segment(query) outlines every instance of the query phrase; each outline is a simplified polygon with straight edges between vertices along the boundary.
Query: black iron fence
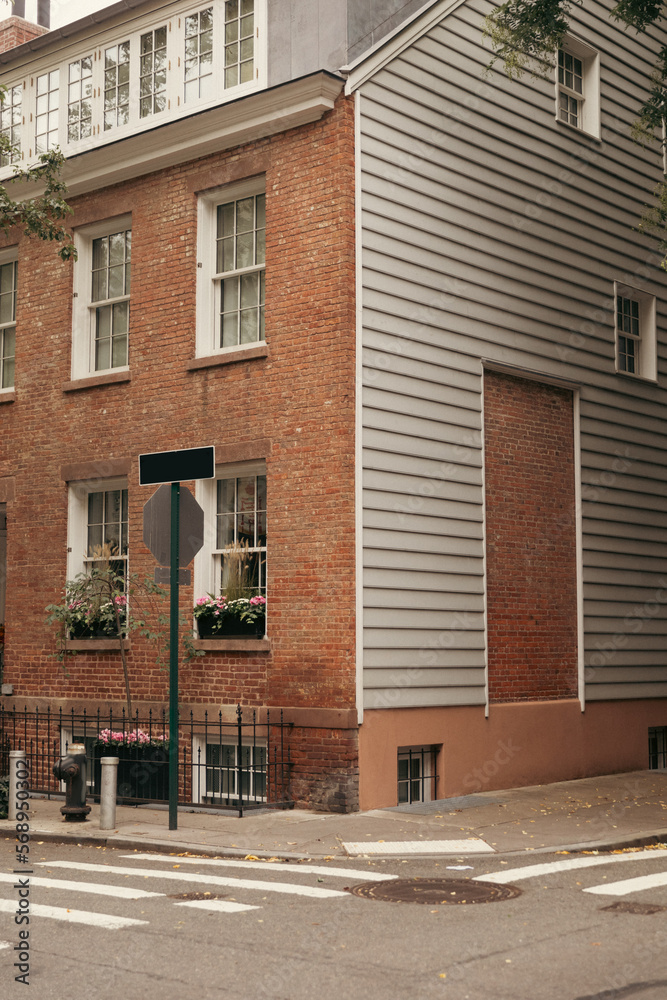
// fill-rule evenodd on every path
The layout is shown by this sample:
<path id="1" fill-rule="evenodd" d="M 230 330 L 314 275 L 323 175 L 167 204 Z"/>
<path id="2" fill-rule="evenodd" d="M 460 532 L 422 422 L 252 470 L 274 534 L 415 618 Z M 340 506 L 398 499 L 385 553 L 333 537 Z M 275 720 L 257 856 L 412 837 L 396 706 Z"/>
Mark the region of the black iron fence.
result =
<path id="1" fill-rule="evenodd" d="M 101 757 L 118 756 L 118 801 L 129 804 L 167 801 L 169 784 L 169 725 L 166 711 L 129 717 L 123 709 L 120 713 L 36 710 L 0 708 L 0 777 L 9 773 L 9 750 L 25 750 L 29 766 L 31 791 L 49 796 L 64 791 L 61 783 L 52 773 L 53 764 L 75 743 L 86 746 L 88 796 L 99 800 L 101 785 Z M 290 794 L 291 761 L 289 740 L 292 723 L 285 723 L 281 713 L 244 711 L 238 705 L 234 721 L 205 713 L 203 718 L 179 718 L 178 761 L 178 802 L 184 805 L 238 810 L 240 816 L 247 807 L 289 808 L 293 803 Z"/>

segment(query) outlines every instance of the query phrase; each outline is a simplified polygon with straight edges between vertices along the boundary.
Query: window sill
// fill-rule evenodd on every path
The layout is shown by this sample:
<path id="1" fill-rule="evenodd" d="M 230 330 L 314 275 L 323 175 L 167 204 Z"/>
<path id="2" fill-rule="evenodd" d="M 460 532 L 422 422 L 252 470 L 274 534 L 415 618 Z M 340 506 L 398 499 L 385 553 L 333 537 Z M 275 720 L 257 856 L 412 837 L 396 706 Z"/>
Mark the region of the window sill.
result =
<path id="1" fill-rule="evenodd" d="M 118 641 L 114 638 L 105 639 L 69 639 L 65 640 L 65 647 L 66 651 L 75 651 L 98 652 L 115 651 L 120 652 Z M 128 650 L 132 647 L 129 639 L 124 639 L 122 643 L 123 650 Z"/>
<path id="2" fill-rule="evenodd" d="M 193 639 L 193 649 L 207 652 L 230 651 L 247 652 L 267 652 L 271 650 L 271 642 L 269 638 L 259 639 Z"/>
<path id="3" fill-rule="evenodd" d="M 258 344 L 203 357 L 193 359 L 186 363 L 187 370 L 193 370 L 235 363 L 260 358 L 268 357 L 268 346 L 264 343 L 258 343 Z"/>
<path id="4" fill-rule="evenodd" d="M 575 126 L 563 121 L 557 116 L 555 116 L 555 121 L 558 126 L 570 132 L 591 140 L 602 146 L 602 140 L 599 133 L 591 131 L 582 127 Z"/>
<path id="5" fill-rule="evenodd" d="M 68 392 L 90 388 L 101 385 L 127 382 L 131 380 L 131 373 L 126 368 L 125 370 L 76 379 L 66 383 L 62 387 L 62 392 Z"/>
<path id="6" fill-rule="evenodd" d="M 11 403 L 15 403 L 16 395 L 14 389 L 10 389 L 8 390 L 0 390 L 0 404 Z"/>
<path id="7" fill-rule="evenodd" d="M 642 374 L 629 372 L 621 369 L 616 369 L 615 374 L 620 377 L 639 382 L 653 385 L 657 385 L 659 381 L 658 378 L 640 375 Z"/>

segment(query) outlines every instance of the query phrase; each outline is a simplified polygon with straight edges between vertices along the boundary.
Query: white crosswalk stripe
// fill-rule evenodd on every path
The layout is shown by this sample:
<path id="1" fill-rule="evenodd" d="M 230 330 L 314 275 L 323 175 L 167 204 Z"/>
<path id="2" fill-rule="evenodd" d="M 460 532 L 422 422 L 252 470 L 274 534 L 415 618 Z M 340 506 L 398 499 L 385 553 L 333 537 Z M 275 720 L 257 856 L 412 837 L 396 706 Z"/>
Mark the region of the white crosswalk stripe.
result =
<path id="1" fill-rule="evenodd" d="M 149 921 L 88 911 L 30 903 L 30 916 L 48 918 L 111 930 L 148 925 Z M 17 905 L 15 900 L 0 899 L 0 912 L 15 914 Z"/>
<path id="2" fill-rule="evenodd" d="M 593 894 L 622 896 L 652 888 L 659 887 L 667 885 L 667 872 L 660 872 L 649 875 L 641 876 L 612 883 L 607 883 L 585 888 L 583 891 Z"/>
<path id="3" fill-rule="evenodd" d="M 215 866 L 242 869 L 250 869 L 300 875 L 308 874 L 358 880 L 363 877 L 363 881 L 384 881 L 400 877 L 394 874 L 344 868 L 301 864 L 286 864 L 282 862 L 264 862 L 230 859 L 221 859 L 160 855 L 145 853 L 121 855 L 124 859 L 145 860 L 182 865 Z"/>
<path id="4" fill-rule="evenodd" d="M 181 901 L 174 904 L 177 906 L 184 906 L 193 908 L 210 910 L 219 912 L 232 913 L 260 909 L 260 907 L 254 905 L 238 903 L 234 901 L 212 899 L 210 900 L 193 900 Z"/>
<path id="5" fill-rule="evenodd" d="M 505 884 L 527 879 L 536 878 L 565 871 L 614 864 L 630 863 L 650 859 L 662 861 L 667 860 L 667 851 L 645 850 L 627 854 L 580 856 L 563 859 L 554 862 L 524 866 L 511 869 L 506 869 L 486 875 L 475 876 L 474 880 Z"/>
<path id="6" fill-rule="evenodd" d="M 136 899 L 161 896 L 165 894 L 124 886 L 117 886 L 101 883 L 91 883 L 76 881 L 46 878 L 30 875 L 29 882 L 31 887 L 35 886 L 53 889 L 60 889 L 85 893 L 109 896 L 122 899 Z M 14 883 L 19 876 L 0 873 L 0 883 Z"/>
<path id="7" fill-rule="evenodd" d="M 90 872 L 100 872 L 106 875 L 129 875 L 141 878 L 156 878 L 183 882 L 198 883 L 204 882 L 208 885 L 258 890 L 266 893 L 271 892 L 315 898 L 350 898 L 348 893 L 342 891 L 284 882 L 271 882 L 260 880 L 249 880 L 228 876 L 190 874 L 186 872 L 104 865 L 64 861 L 37 863 L 52 868 L 72 869 Z"/>

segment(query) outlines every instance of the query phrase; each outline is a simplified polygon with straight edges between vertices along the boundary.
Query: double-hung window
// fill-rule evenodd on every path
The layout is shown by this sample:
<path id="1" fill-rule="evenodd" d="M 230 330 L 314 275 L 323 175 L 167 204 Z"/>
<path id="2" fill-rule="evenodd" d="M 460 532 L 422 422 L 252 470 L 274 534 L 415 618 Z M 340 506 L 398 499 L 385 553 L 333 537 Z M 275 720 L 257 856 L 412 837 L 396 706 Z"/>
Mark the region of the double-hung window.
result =
<path id="1" fill-rule="evenodd" d="M 131 221 L 129 216 L 86 228 L 74 235 L 79 256 L 75 266 L 75 305 L 73 313 L 73 338 L 72 377 L 76 379 L 107 371 L 126 368 L 129 362 L 129 330 L 131 275 Z"/>
<path id="2" fill-rule="evenodd" d="M 69 502 L 68 579 L 73 579 L 78 573 L 88 572 L 94 568 L 112 570 L 127 582 L 128 562 L 128 489 L 124 479 L 71 484 Z"/>
<path id="3" fill-rule="evenodd" d="M 236 589 L 241 579 L 246 596 L 266 595 L 267 535 L 267 481 L 263 463 L 243 463 L 218 469 L 216 480 L 200 481 L 197 486 L 198 500 L 204 509 L 206 528 L 204 545 L 195 562 L 195 582 L 196 597 L 204 596 L 208 593 L 219 595 L 231 587 Z"/>
<path id="4" fill-rule="evenodd" d="M 263 186 L 254 181 L 232 187 L 225 191 L 199 198 L 199 247 L 197 326 L 197 352 L 199 356 L 255 344 L 265 339 L 265 197 Z"/>
<path id="5" fill-rule="evenodd" d="M 11 389 L 14 385 L 15 344 L 16 338 L 16 306 L 18 263 L 16 259 L 9 259 L 5 256 L 0 255 L 0 389 Z"/>
<path id="6" fill-rule="evenodd" d="M 630 287 L 617 282 L 614 290 L 615 318 L 616 368 L 618 372 L 654 381 L 657 377 L 656 334 L 656 308 L 655 297 L 635 288 Z"/>
<path id="7" fill-rule="evenodd" d="M 556 117 L 559 122 L 599 139 L 600 133 L 599 84 L 599 54 L 580 40 L 567 35 L 557 54 L 556 65 Z"/>

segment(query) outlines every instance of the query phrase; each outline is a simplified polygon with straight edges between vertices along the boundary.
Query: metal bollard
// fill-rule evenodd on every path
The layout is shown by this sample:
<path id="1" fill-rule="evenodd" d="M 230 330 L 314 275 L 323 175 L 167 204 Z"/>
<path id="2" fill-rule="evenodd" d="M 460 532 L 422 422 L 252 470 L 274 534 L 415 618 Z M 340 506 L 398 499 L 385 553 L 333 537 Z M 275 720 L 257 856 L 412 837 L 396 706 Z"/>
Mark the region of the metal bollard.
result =
<path id="1" fill-rule="evenodd" d="M 69 748 L 69 754 L 53 766 L 53 773 L 58 779 L 66 781 L 66 803 L 60 810 L 66 821 L 86 821 L 87 816 L 91 809 L 86 803 L 86 757 L 85 746 L 78 744 L 71 744 Z"/>
<path id="2" fill-rule="evenodd" d="M 100 828 L 106 830 L 114 829 L 116 824 L 116 812 L 117 778 L 119 758 L 107 756 L 101 758 Z"/>
<path id="3" fill-rule="evenodd" d="M 10 765 L 9 776 L 9 789 L 8 818 L 11 822 L 16 820 L 17 804 L 17 793 L 19 789 L 19 780 L 24 781 L 23 772 L 27 772 L 27 759 L 25 751 L 19 750 L 13 750 L 9 752 Z M 21 801 L 21 809 L 28 809 L 28 792 L 24 795 L 22 790 Z M 18 776 L 19 770 L 22 775 L 20 780 Z"/>

